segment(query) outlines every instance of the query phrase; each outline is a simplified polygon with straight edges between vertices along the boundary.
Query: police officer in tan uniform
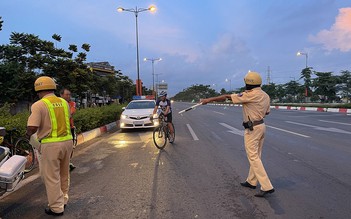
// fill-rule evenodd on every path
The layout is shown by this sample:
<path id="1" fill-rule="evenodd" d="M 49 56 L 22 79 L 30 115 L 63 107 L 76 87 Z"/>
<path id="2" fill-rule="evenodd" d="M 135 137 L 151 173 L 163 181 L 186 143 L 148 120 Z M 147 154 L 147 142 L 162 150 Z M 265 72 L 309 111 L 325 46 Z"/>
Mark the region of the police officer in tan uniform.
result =
<path id="1" fill-rule="evenodd" d="M 34 87 L 40 99 L 31 106 L 31 114 L 28 119 L 26 136 L 28 138 L 35 133 L 37 133 L 37 137 L 40 143 L 38 150 L 40 154 L 39 166 L 41 175 L 46 188 L 46 190 L 48 201 L 48 207 L 44 209 L 47 215 L 62 216 L 68 200 L 69 182 L 69 166 L 70 158 L 73 148 L 72 137 L 70 127 L 70 115 L 68 103 L 63 99 L 58 97 L 53 93 L 56 89 L 56 85 L 52 78 L 45 76 L 41 76 L 35 82 Z"/>
<path id="2" fill-rule="evenodd" d="M 263 119 L 270 111 L 270 98 L 261 88 L 262 80 L 260 75 L 256 72 L 248 72 L 244 79 L 246 85 L 246 89 L 243 93 L 237 94 L 228 94 L 201 100 L 202 105 L 215 101 L 224 101 L 227 99 L 231 99 L 234 104 L 242 104 L 243 112 L 243 125 L 245 129 L 244 136 L 245 149 L 250 166 L 249 172 L 246 181 L 240 184 L 245 187 L 252 189 L 255 189 L 258 182 L 261 186 L 260 192 L 254 195 L 257 197 L 264 197 L 268 194 L 274 192 L 274 189 L 269 179 L 261 160 L 262 148 L 263 146 L 266 128 Z"/>

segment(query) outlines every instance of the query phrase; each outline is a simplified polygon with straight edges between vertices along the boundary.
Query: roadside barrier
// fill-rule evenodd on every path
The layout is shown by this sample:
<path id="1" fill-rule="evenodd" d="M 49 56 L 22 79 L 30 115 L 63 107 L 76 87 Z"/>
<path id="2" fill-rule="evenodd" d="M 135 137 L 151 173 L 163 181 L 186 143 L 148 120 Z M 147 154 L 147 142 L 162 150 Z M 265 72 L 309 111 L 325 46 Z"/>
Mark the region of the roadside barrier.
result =
<path id="1" fill-rule="evenodd" d="M 86 132 L 81 133 L 77 135 L 77 145 L 81 144 L 85 142 L 95 138 L 107 132 L 116 127 L 119 122 L 117 121 L 116 121 L 100 127 Z"/>
<path id="2" fill-rule="evenodd" d="M 351 114 L 351 109 L 343 108 L 331 108 L 313 107 L 307 107 L 289 106 L 271 106 L 272 109 L 279 109 L 292 110 L 309 111 L 328 112 L 335 112 L 340 113 Z M 229 106 L 240 106 L 242 105 L 235 104 L 231 104 L 227 103 L 223 104 L 217 103 L 208 104 L 208 105 L 212 105 Z"/>

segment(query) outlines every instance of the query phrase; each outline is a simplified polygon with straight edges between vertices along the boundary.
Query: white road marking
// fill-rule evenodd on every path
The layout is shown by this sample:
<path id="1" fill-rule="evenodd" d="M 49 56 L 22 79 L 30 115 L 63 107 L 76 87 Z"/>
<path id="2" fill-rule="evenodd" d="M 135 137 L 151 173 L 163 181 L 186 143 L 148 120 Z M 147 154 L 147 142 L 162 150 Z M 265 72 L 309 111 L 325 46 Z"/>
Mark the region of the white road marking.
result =
<path id="1" fill-rule="evenodd" d="M 351 134 L 351 132 L 346 131 L 341 129 L 331 127 L 329 128 L 320 127 L 306 124 L 300 123 L 289 121 L 285 121 L 285 122 L 298 125 L 308 127 L 310 127 L 317 130 L 332 132 L 346 134 Z"/>
<path id="2" fill-rule="evenodd" d="M 237 129 L 225 123 L 218 123 L 225 127 L 231 130 L 227 131 L 231 133 L 238 135 L 243 136 L 244 136 L 244 131 L 242 130 Z"/>
<path id="3" fill-rule="evenodd" d="M 218 114 L 225 115 L 225 114 L 220 112 L 214 111 L 213 112 Z"/>
<path id="4" fill-rule="evenodd" d="M 309 136 L 298 133 L 294 132 L 279 128 L 267 125 L 265 126 L 267 127 L 281 131 L 296 135 L 307 138 L 311 137 Z"/>
<path id="5" fill-rule="evenodd" d="M 199 140 L 195 133 L 189 124 L 187 124 L 187 126 L 189 130 L 190 133 L 195 141 L 198 140 Z"/>
<path id="6" fill-rule="evenodd" d="M 317 120 L 319 121 L 329 123 L 331 123 L 343 125 L 347 125 L 351 126 L 351 124 L 349 123 L 344 123 L 332 121 L 324 120 Z"/>

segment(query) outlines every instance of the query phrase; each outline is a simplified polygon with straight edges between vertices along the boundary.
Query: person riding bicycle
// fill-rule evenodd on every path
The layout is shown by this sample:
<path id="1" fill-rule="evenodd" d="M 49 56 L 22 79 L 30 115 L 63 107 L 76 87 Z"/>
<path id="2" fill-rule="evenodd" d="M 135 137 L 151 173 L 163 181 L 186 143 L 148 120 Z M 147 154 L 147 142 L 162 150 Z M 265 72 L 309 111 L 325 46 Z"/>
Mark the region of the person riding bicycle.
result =
<path id="1" fill-rule="evenodd" d="M 167 92 L 165 91 L 161 91 L 159 95 L 159 99 L 156 102 L 156 104 L 153 113 L 154 115 L 157 111 L 158 107 L 160 107 L 168 125 L 168 127 L 170 131 L 170 143 L 172 143 L 174 141 L 173 136 L 172 138 L 174 132 L 172 122 L 172 115 L 171 102 L 168 98 L 167 100 Z"/>

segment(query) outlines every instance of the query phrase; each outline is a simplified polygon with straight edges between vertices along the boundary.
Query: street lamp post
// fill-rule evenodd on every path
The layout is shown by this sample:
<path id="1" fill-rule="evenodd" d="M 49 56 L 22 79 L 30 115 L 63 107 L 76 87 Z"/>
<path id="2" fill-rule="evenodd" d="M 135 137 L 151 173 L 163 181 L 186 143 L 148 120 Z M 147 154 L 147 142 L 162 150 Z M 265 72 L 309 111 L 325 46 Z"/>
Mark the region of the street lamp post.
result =
<path id="1" fill-rule="evenodd" d="M 301 52 L 297 52 L 297 56 L 305 55 L 306 59 L 306 68 L 308 68 L 308 53 Z"/>
<path id="2" fill-rule="evenodd" d="M 302 52 L 297 52 L 297 56 L 305 55 L 306 59 L 306 71 L 308 67 L 308 53 Z M 309 101 L 308 100 L 308 89 L 309 88 L 305 87 L 305 102 Z"/>
<path id="3" fill-rule="evenodd" d="M 232 90 L 231 83 L 231 79 L 225 79 L 225 81 L 230 83 L 230 92 Z"/>
<path id="4" fill-rule="evenodd" d="M 137 77 L 136 90 L 136 94 L 137 96 L 141 96 L 142 94 L 142 87 L 140 79 L 139 68 L 139 55 L 138 36 L 138 13 L 141 12 L 148 11 L 148 10 L 152 12 L 156 11 L 156 7 L 154 6 L 150 6 L 149 8 L 145 9 L 146 8 L 142 8 L 134 7 L 136 8 L 127 9 L 120 7 L 116 10 L 119 12 L 128 11 L 126 12 L 131 12 L 135 14 L 136 26 L 136 41 L 137 59 Z"/>
<path id="5" fill-rule="evenodd" d="M 160 61 L 163 59 L 161 58 L 144 58 L 144 61 L 151 61 L 152 63 L 152 69 L 153 83 L 153 88 L 152 86 L 153 93 L 155 92 L 155 88 L 154 77 L 155 74 L 154 69 L 154 62 L 156 61 Z M 156 99 L 156 94 L 155 97 Z"/>

